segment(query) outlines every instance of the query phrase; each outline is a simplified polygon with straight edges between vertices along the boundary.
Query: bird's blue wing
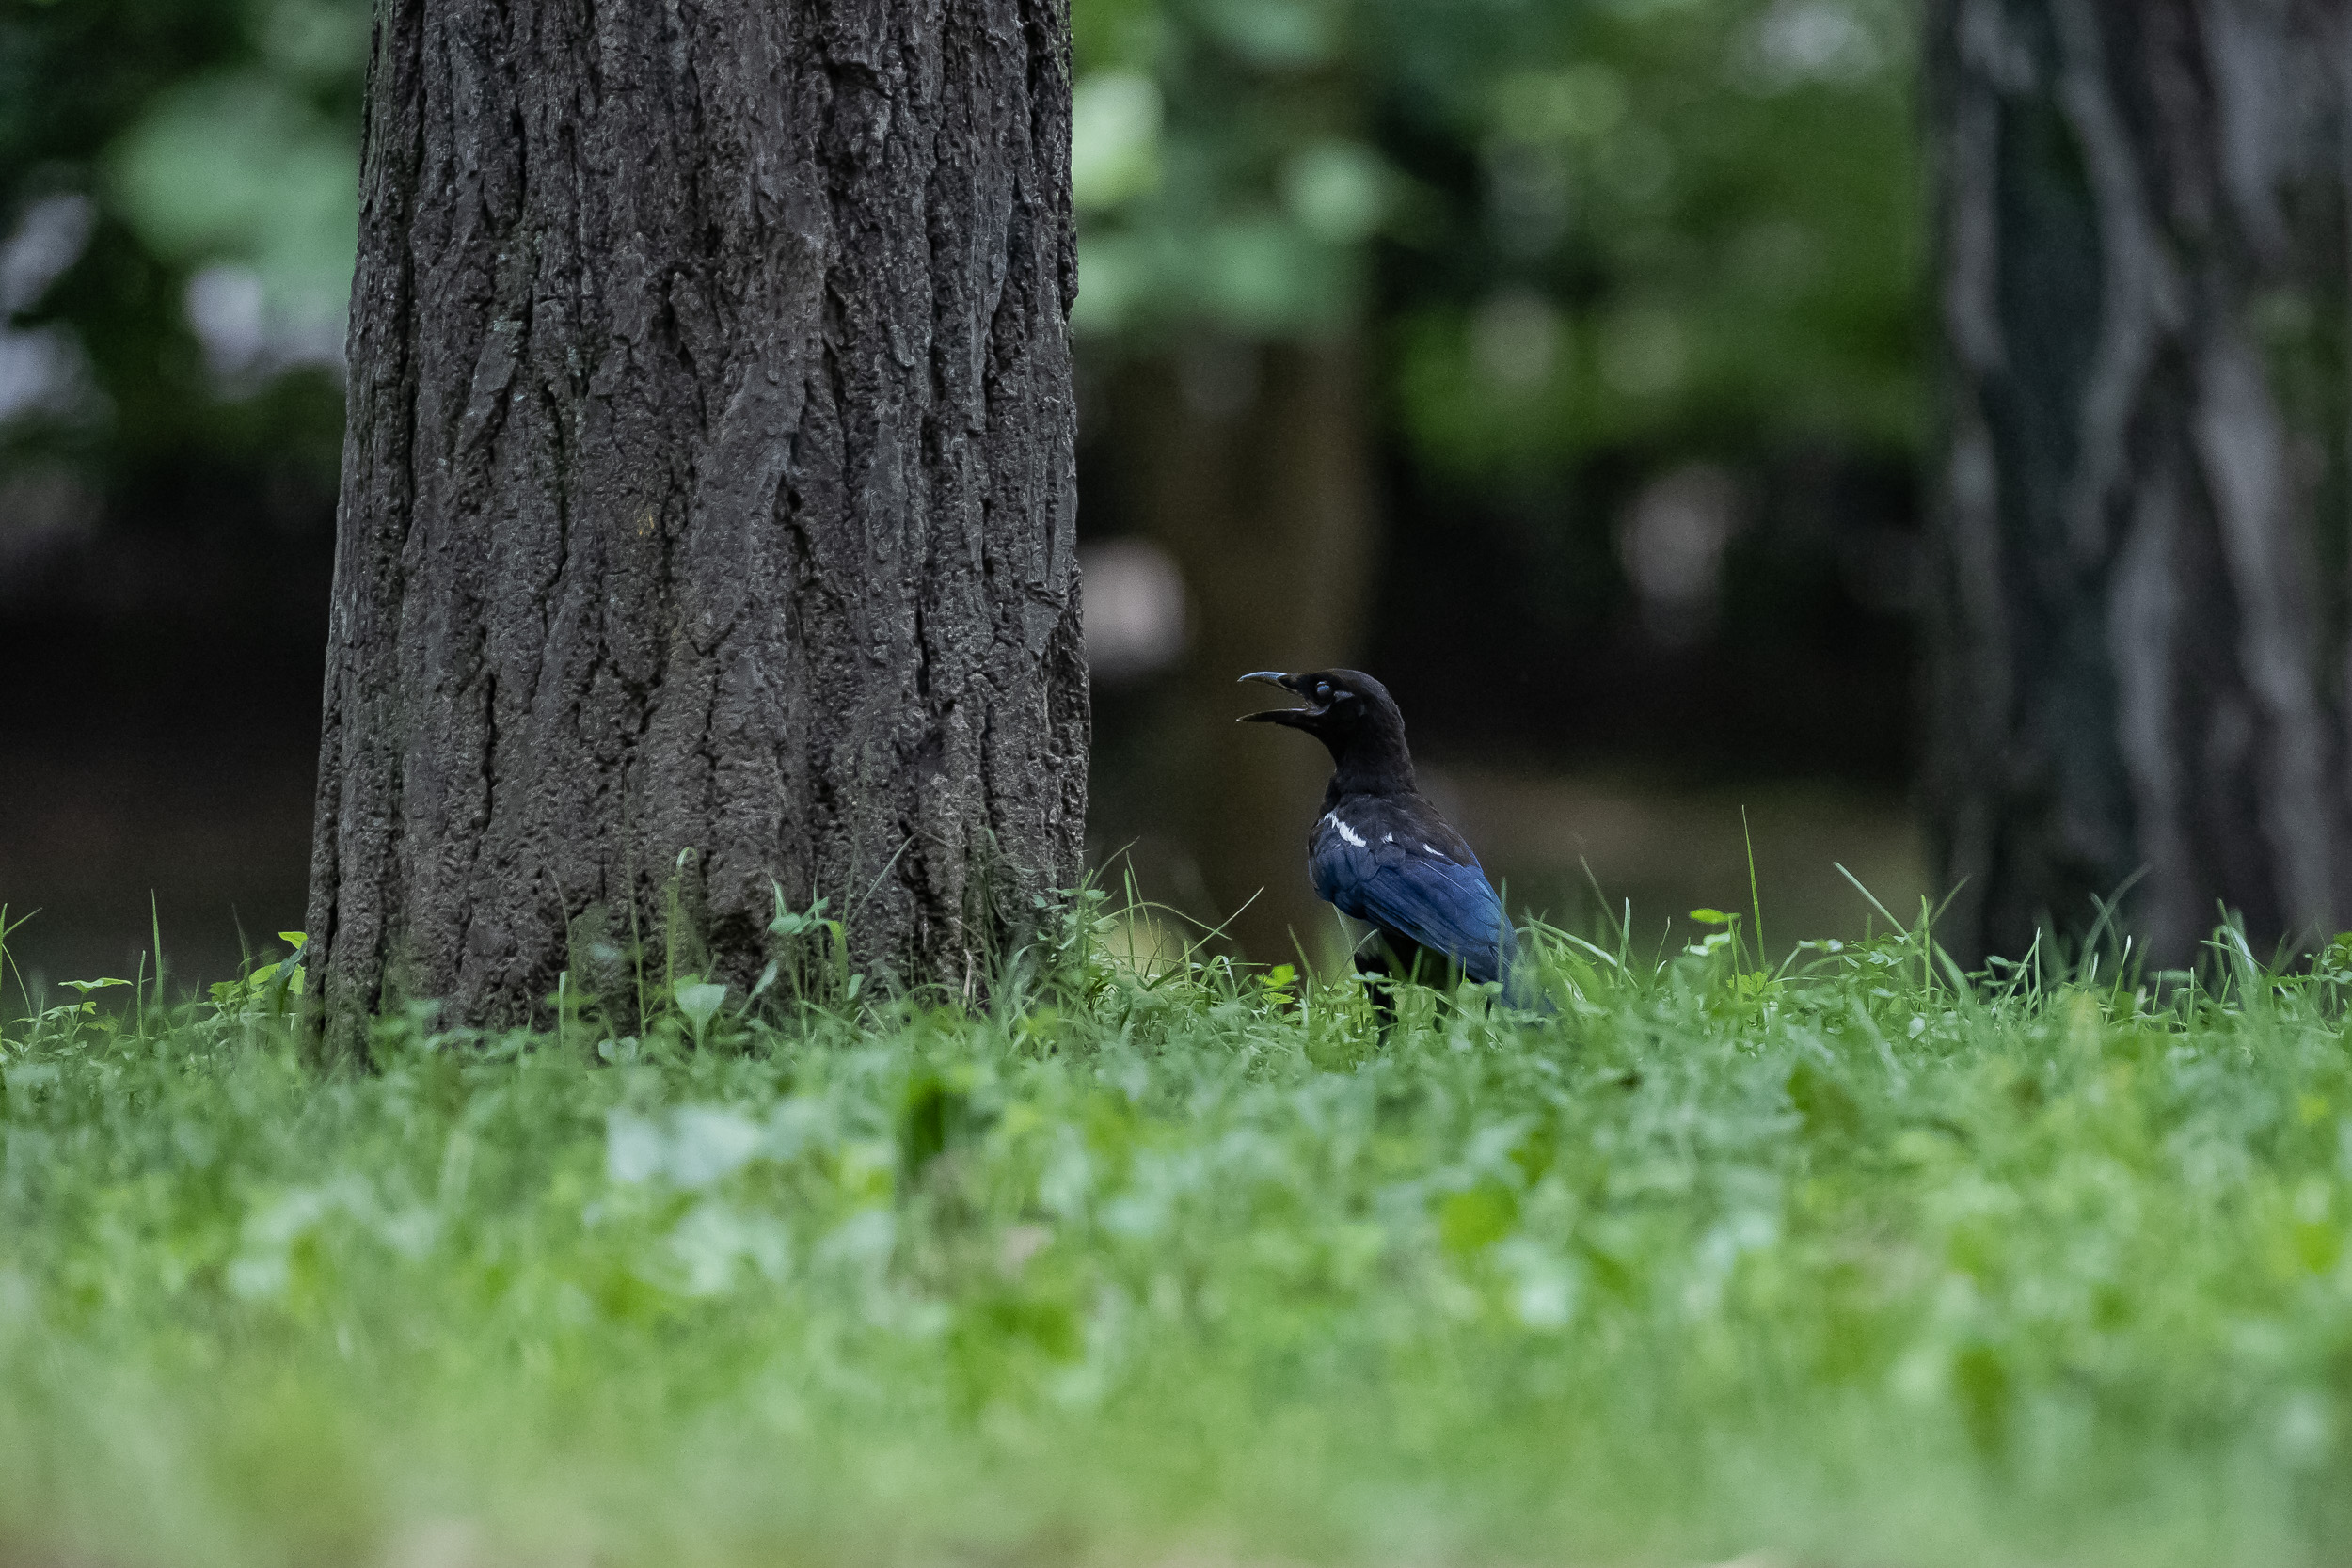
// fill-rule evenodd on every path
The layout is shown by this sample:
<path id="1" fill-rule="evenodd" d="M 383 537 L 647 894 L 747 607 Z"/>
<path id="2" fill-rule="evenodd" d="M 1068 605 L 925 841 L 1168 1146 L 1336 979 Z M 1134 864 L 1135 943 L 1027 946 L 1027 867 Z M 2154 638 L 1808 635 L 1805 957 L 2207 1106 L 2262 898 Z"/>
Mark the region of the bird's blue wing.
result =
<path id="1" fill-rule="evenodd" d="M 1499 897 L 1476 863 L 1459 863 L 1417 843 L 1370 841 L 1358 843 L 1327 820 L 1311 847 L 1311 871 L 1317 893 L 1347 914 L 1405 936 L 1460 963 L 1470 979 L 1488 982 L 1500 978 L 1503 965 L 1504 915 Z"/>

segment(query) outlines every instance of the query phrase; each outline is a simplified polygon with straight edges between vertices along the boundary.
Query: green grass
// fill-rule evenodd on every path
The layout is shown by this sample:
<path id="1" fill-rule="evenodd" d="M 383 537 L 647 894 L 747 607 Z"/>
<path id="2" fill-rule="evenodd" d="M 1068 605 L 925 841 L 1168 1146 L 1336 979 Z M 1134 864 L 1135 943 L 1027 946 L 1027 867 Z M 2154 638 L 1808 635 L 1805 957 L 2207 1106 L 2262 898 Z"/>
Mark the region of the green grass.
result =
<path id="1" fill-rule="evenodd" d="M 1394 1563 L 1703 1563 L 1752 1552 L 1832 1564 L 2337 1562 L 2352 1550 L 2352 1084 L 2339 951 L 2297 979 L 2266 974 L 2224 940 L 2207 980 L 2153 992 L 2103 984 L 1951 983 L 1913 937 L 1809 952 L 1777 981 L 1742 973 L 1729 931 L 1659 960 L 1548 942 L 1562 1012 L 1532 1021 L 1420 992 L 1384 1043 L 1354 994 L 1196 965 L 1146 981 L 1079 945 L 981 1014 L 881 999 L 750 1021 L 702 995 L 629 1041 L 576 1022 L 562 1038 L 453 1039 L 388 1023 L 373 1075 L 324 1076 L 301 1063 L 262 984 L 201 1007 L 56 1011 L 0 1031 L 0 1560 L 106 1564 Z"/>

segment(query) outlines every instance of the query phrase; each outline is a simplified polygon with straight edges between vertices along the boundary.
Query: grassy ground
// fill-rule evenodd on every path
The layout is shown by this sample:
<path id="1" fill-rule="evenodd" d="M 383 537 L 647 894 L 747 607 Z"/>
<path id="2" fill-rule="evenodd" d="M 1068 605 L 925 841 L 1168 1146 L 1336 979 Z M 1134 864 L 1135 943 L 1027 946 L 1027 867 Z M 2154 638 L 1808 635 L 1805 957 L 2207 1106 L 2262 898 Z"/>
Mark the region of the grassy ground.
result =
<path id="1" fill-rule="evenodd" d="M 1560 1013 L 1528 1020 L 1420 992 L 1384 1043 L 1355 995 L 1200 967 L 1140 978 L 1089 935 L 1006 990 L 993 1014 L 868 1000 L 752 1020 L 691 987 L 647 1035 L 459 1040 L 388 1024 L 374 1075 L 321 1078 L 293 1054 L 267 987 L 179 1014 L 58 1011 L 0 1030 L 0 1560 L 110 1564 L 1263 1563 L 1706 1563 L 1742 1555 L 1834 1564 L 2334 1562 L 2352 1549 L 2352 1075 L 2337 954 L 2307 979 L 2267 977 L 2224 943 L 2204 984 L 1950 982 L 1914 938 L 1808 950 L 1777 980 L 1743 972 L 1729 940 L 1661 955 L 1548 944 Z"/>

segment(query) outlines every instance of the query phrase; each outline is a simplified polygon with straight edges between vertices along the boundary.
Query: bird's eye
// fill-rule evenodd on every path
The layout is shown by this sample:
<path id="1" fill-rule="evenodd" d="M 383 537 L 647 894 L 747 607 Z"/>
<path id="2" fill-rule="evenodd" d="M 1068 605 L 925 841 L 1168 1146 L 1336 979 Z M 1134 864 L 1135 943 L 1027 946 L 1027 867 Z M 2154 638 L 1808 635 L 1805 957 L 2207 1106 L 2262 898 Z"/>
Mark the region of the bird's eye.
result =
<path id="1" fill-rule="evenodd" d="M 1320 703 L 1327 704 L 1331 701 L 1333 694 L 1333 689 L 1328 682 L 1319 682 L 1315 689 L 1316 700 Z"/>

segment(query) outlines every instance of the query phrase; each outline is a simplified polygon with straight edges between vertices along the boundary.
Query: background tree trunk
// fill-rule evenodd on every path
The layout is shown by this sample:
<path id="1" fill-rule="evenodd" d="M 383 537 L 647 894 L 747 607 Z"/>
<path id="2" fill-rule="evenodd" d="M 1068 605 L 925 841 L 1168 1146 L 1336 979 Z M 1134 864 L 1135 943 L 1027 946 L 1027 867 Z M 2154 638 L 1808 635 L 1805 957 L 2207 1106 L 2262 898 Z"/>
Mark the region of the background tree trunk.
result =
<path id="1" fill-rule="evenodd" d="M 902 979 L 961 979 L 1027 911 L 1029 894 L 1078 875 L 1089 724 L 1074 562 L 1073 420 L 1066 319 L 1076 278 L 1068 192 L 1068 28 L 1061 0 L 704 0 L 685 6 L 379 0 L 370 71 L 345 448 L 310 918 L 331 1047 L 351 1048 L 367 1014 L 405 995 L 442 998 L 446 1022 L 499 1025 L 530 1018 L 564 971 L 613 990 L 630 935 L 686 944 L 695 964 L 740 986 L 763 962 L 774 884 L 797 906 L 821 895 L 850 922 L 856 961 Z"/>
<path id="2" fill-rule="evenodd" d="M 1189 647 L 1154 733 L 1167 819 L 1197 862 L 1210 908 L 1195 913 L 1226 925 L 1235 946 L 1257 962 L 1290 962 L 1300 949 L 1318 960 L 1336 941 L 1337 915 L 1311 892 L 1305 842 L 1331 768 L 1327 752 L 1311 739 L 1234 723 L 1237 715 L 1273 705 L 1273 693 L 1235 686 L 1242 673 L 1271 668 L 1292 671 L 1351 665 L 1360 640 L 1375 552 L 1362 365 L 1353 344 L 1201 341 L 1185 355 L 1156 357 L 1129 366 L 1114 392 L 1123 514 L 1178 562 L 1193 616 Z"/>
<path id="3" fill-rule="evenodd" d="M 2042 924 L 2079 932 L 2102 898 L 2145 870 L 2126 907 L 2142 954 L 2158 966 L 2190 962 L 2221 905 L 2242 912 L 2256 950 L 2333 929 L 2347 911 L 2341 654 L 2321 656 L 2344 596 L 2317 567 L 2342 555 L 2345 411 L 2346 43 L 2343 6 L 2313 0 L 1935 0 L 1930 8 L 1929 76 L 1939 175 L 1939 303 L 1951 379 L 1938 513 L 1931 800 L 1946 878 L 1963 885 L 1943 935 L 1967 960 L 2025 951 Z"/>

